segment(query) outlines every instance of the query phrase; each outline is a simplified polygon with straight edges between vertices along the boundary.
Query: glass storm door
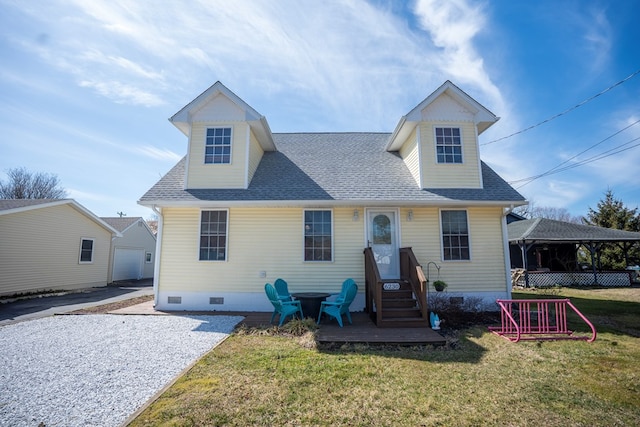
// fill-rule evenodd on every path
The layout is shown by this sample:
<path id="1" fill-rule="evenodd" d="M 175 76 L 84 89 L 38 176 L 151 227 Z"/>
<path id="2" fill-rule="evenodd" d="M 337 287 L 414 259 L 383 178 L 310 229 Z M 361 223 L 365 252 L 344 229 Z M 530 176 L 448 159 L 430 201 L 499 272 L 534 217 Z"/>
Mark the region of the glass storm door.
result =
<path id="1" fill-rule="evenodd" d="M 368 244 L 371 248 L 381 277 L 383 279 L 399 279 L 399 250 L 397 238 L 396 211 L 368 211 L 367 219 L 368 223 L 368 237 L 367 235 Z"/>

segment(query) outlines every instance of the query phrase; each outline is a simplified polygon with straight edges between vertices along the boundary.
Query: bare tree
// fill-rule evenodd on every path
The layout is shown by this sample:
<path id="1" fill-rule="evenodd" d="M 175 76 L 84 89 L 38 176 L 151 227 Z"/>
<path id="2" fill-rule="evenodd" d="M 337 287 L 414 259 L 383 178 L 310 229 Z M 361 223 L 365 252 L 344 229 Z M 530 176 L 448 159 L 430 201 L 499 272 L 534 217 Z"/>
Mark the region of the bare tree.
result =
<path id="1" fill-rule="evenodd" d="M 532 199 L 529 204 L 514 209 L 514 213 L 515 213 L 528 219 L 539 218 L 544 218 L 573 223 L 581 224 L 583 219 L 579 216 L 573 216 L 566 208 L 560 208 L 544 206 L 537 206 Z"/>
<path id="2" fill-rule="evenodd" d="M 149 218 L 145 220 L 147 224 L 155 236 L 157 234 L 158 230 L 158 215 L 156 214 L 152 214 Z"/>
<path id="3" fill-rule="evenodd" d="M 7 182 L 0 181 L 0 199 L 61 199 L 66 197 L 66 190 L 61 187 L 57 175 L 46 173 L 34 173 L 30 172 L 24 167 L 9 169 L 7 173 L 8 178 Z"/>

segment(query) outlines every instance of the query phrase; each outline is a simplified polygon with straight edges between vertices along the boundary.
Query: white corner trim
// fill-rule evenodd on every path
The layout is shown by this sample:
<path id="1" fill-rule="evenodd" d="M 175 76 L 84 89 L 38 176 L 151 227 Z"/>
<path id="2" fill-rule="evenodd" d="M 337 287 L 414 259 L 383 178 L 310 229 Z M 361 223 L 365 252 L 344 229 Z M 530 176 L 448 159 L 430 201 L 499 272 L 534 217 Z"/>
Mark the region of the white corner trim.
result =
<path id="1" fill-rule="evenodd" d="M 244 182 L 244 189 L 247 189 L 249 185 L 249 171 L 250 161 L 251 139 L 251 127 L 247 122 L 246 127 L 246 148 L 245 159 Z"/>

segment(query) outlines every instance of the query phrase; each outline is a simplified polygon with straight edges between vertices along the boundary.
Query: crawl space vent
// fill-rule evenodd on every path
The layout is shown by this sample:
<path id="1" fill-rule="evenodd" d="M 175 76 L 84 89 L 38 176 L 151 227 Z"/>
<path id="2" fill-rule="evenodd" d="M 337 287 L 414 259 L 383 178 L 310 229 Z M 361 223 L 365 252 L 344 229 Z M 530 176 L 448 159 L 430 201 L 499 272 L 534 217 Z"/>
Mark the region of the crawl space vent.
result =
<path id="1" fill-rule="evenodd" d="M 209 304 L 223 304 L 224 302 L 224 298 L 220 297 L 210 297 L 209 300 Z"/>
<path id="2" fill-rule="evenodd" d="M 183 299 L 179 296 L 169 296 L 168 299 L 168 303 L 171 304 L 181 304 L 181 299 Z"/>

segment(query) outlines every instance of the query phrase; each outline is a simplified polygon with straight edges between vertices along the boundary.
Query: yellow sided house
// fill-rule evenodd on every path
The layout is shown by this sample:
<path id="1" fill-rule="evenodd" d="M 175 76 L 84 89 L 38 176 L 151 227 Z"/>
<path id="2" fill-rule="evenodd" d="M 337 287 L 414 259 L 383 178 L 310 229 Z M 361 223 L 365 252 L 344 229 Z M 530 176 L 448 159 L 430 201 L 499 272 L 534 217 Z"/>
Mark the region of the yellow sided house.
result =
<path id="1" fill-rule="evenodd" d="M 72 199 L 55 200 L 51 199 L 27 200 L 16 200 L 0 200 L 0 295 L 17 295 L 51 290 L 72 289 L 106 286 L 109 265 L 111 241 L 122 234 Z"/>
<path id="2" fill-rule="evenodd" d="M 351 310 L 368 310 L 378 325 L 428 323 L 427 291 L 434 292 L 432 284 L 437 278 L 448 283 L 446 295 L 459 298 L 475 297 L 495 306 L 495 298 L 510 298 L 509 254 L 505 215 L 513 208 L 527 201 L 479 158 L 478 136 L 499 119 L 448 80 L 400 120 L 393 133 L 273 133 L 265 118 L 218 81 L 169 119 L 188 139 L 187 155 L 138 201 L 154 210 L 159 216 L 154 283 L 157 310 L 227 310 L 272 311 L 263 286 L 281 277 L 288 282 L 290 291 L 338 293 L 345 278 L 353 278 L 360 288 Z M 392 293 L 405 291 L 402 301 L 389 301 Z M 411 310 L 417 319 L 403 319 Z"/>

